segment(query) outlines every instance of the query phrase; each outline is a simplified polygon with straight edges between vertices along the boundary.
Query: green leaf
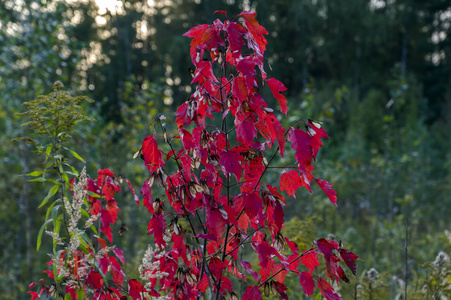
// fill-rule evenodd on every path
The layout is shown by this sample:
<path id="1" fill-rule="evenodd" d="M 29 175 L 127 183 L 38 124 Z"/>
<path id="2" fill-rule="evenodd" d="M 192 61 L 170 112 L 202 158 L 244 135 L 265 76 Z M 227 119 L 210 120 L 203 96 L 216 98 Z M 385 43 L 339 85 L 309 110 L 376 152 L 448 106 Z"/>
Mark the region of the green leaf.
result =
<path id="1" fill-rule="evenodd" d="M 30 176 L 31 176 L 35 177 L 40 175 L 46 172 L 47 171 L 34 171 L 25 175 Z"/>
<path id="2" fill-rule="evenodd" d="M 70 150 L 69 150 L 74 157 L 79 160 L 83 162 L 84 163 L 86 163 L 84 159 L 78 154 L 74 151 Z"/>
<path id="3" fill-rule="evenodd" d="M 81 212 L 83 216 L 87 217 L 88 220 L 91 216 L 87 211 L 82 208 L 81 207 Z M 93 225 L 90 226 L 90 227 L 94 232 L 97 236 L 98 235 L 96 227 Z"/>
<path id="4" fill-rule="evenodd" d="M 53 208 L 56 204 L 60 202 L 59 199 L 55 201 L 48 207 L 46 214 L 46 216 L 45 220 L 47 220 Z"/>
<path id="5" fill-rule="evenodd" d="M 46 227 L 49 223 L 53 221 L 54 220 L 50 219 L 46 221 L 41 227 L 38 234 L 37 241 L 37 250 L 38 252 L 41 244 L 42 235 Z"/>
<path id="6" fill-rule="evenodd" d="M 28 180 L 26 181 L 33 182 L 44 182 L 47 180 L 43 177 L 39 177 L 37 178 Z"/>
<path id="7" fill-rule="evenodd" d="M 57 192 L 60 186 L 60 184 L 56 184 L 49 190 L 48 194 L 43 200 L 39 206 L 38 208 L 39 208 L 45 205 L 51 197 L 53 197 Z"/>
<path id="8" fill-rule="evenodd" d="M 53 165 L 53 161 L 51 161 L 46 165 L 45 170 L 51 171 L 53 170 L 47 170 Z"/>
<path id="9" fill-rule="evenodd" d="M 102 197 L 98 194 L 91 191 L 86 191 L 87 195 L 88 195 L 95 198 L 99 198 Z"/>
<path id="10" fill-rule="evenodd" d="M 52 219 L 57 220 L 58 215 L 57 215 L 59 208 L 63 205 L 58 205 L 54 207 L 51 210 Z"/>
<path id="11" fill-rule="evenodd" d="M 62 172 L 62 175 L 64 182 L 67 182 L 65 183 L 70 184 L 70 182 L 68 177 L 66 173 L 67 172 Z"/>

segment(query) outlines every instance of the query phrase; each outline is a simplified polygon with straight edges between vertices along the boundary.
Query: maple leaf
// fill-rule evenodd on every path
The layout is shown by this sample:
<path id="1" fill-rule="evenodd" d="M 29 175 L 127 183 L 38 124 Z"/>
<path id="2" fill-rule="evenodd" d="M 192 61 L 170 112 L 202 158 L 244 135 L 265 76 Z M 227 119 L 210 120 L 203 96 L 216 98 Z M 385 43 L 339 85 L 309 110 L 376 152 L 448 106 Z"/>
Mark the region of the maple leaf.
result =
<path id="1" fill-rule="evenodd" d="M 328 300 L 342 300 L 342 298 L 334 292 L 333 288 L 331 286 L 325 279 L 321 278 L 317 278 L 318 287 L 321 291 L 321 294 Z"/>
<path id="2" fill-rule="evenodd" d="M 178 128 L 182 128 L 185 125 L 190 125 L 192 120 L 192 114 L 190 117 L 190 106 L 188 102 L 185 102 L 177 109 L 176 114 L 176 123 Z"/>
<path id="3" fill-rule="evenodd" d="M 258 286 L 250 286 L 248 287 L 247 287 L 245 292 L 243 295 L 242 300 L 262 300 L 262 293 L 259 288 Z"/>
<path id="4" fill-rule="evenodd" d="M 229 293 L 233 291 L 233 287 L 232 283 L 229 278 L 228 278 L 224 276 L 221 277 L 220 288 L 220 294 L 225 295 L 226 295 L 226 291 L 230 292 Z"/>
<path id="5" fill-rule="evenodd" d="M 142 153 L 145 164 L 147 166 L 148 170 L 152 172 L 156 172 L 160 167 L 164 167 L 165 163 L 163 159 L 160 151 L 158 148 L 157 142 L 154 136 L 147 136 L 144 140 L 142 146 Z"/>
<path id="6" fill-rule="evenodd" d="M 122 264 L 123 265 L 125 261 L 123 254 L 123 251 L 122 250 L 118 248 L 114 248 L 113 251 L 113 252 L 121 262 Z"/>
<path id="7" fill-rule="evenodd" d="M 324 238 L 318 239 L 320 240 L 315 241 L 315 243 L 319 252 L 323 253 L 326 260 L 326 261 L 330 261 L 331 258 L 333 254 L 333 249 L 338 249 L 335 246 L 325 239 Z"/>
<path id="8" fill-rule="evenodd" d="M 295 193 L 297 189 L 303 185 L 300 179 L 299 175 L 297 171 L 291 170 L 291 171 L 281 174 L 279 183 L 281 191 L 286 191 L 289 196 L 294 196 L 292 197 L 296 198 Z"/>
<path id="9" fill-rule="evenodd" d="M 236 128 L 237 138 L 236 136 L 237 141 L 243 144 L 243 146 L 250 147 L 250 146 L 256 137 L 257 135 L 257 131 L 255 127 L 253 122 L 249 120 L 245 120 L 245 121 L 238 124 Z"/>
<path id="10" fill-rule="evenodd" d="M 152 197 L 152 192 L 149 183 L 149 179 L 146 179 L 141 189 L 141 194 L 143 194 L 143 204 L 148 210 L 151 214 L 154 214 L 153 204 Z"/>
<path id="11" fill-rule="evenodd" d="M 198 82 L 201 84 L 208 82 L 212 83 L 215 82 L 219 82 L 213 73 L 212 64 L 207 61 L 202 61 L 198 63 L 195 74 L 194 78 L 192 80 L 191 84 Z"/>
<path id="12" fill-rule="evenodd" d="M 246 32 L 246 31 L 240 24 L 233 22 L 227 22 L 226 25 L 225 29 L 228 34 L 228 40 L 230 44 L 230 49 L 234 58 L 238 58 L 240 55 L 241 50 L 244 44 L 243 36 Z"/>
<path id="13" fill-rule="evenodd" d="M 219 240 L 224 232 L 225 230 L 225 225 L 227 224 L 227 220 L 226 220 L 218 209 L 209 209 L 207 212 L 206 221 L 206 225 L 208 225 L 216 234 L 216 238 Z"/>
<path id="14" fill-rule="evenodd" d="M 312 157 L 311 150 L 309 146 L 310 140 L 311 138 L 309 134 L 302 130 L 296 129 L 291 129 L 288 136 L 288 141 L 292 142 L 292 147 L 295 152 L 295 158 L 300 166 L 309 165 L 311 164 Z"/>
<path id="15" fill-rule="evenodd" d="M 283 83 L 273 78 L 271 78 L 266 80 L 267 83 L 271 90 L 273 95 L 278 101 L 282 112 L 286 115 L 287 115 L 287 108 L 288 110 L 286 97 L 283 95 L 279 93 L 287 90 L 287 89 L 283 84 Z"/>
<path id="16" fill-rule="evenodd" d="M 296 243 L 291 241 L 290 240 L 288 237 L 286 237 L 284 238 L 291 251 L 294 253 L 292 254 L 298 255 L 298 251 L 299 251 L 298 247 Z"/>
<path id="17" fill-rule="evenodd" d="M 91 270 L 88 275 L 86 279 L 86 283 L 90 285 L 95 289 L 101 288 L 103 283 L 103 279 L 102 275 L 95 271 L 96 270 Z"/>
<path id="18" fill-rule="evenodd" d="M 271 119 L 276 135 L 277 140 L 279 145 L 279 152 L 282 158 L 283 156 L 284 158 L 285 145 L 286 141 L 285 134 L 285 130 L 278 120 L 274 115 Z"/>
<path id="19" fill-rule="evenodd" d="M 130 279 L 128 282 L 128 295 L 134 300 L 138 299 L 142 299 L 142 297 L 143 293 L 147 292 L 147 291 L 143 285 L 141 283 L 134 279 Z"/>
<path id="20" fill-rule="evenodd" d="M 226 152 L 222 152 L 220 155 L 220 164 L 224 166 L 227 173 L 230 173 L 234 174 L 238 182 L 241 178 L 242 174 L 241 175 L 242 167 L 240 163 L 242 159 L 239 153 L 237 153 L 232 151 L 228 151 Z"/>
<path id="21" fill-rule="evenodd" d="M 321 188 L 326 194 L 329 198 L 332 203 L 336 205 L 337 205 L 337 199 L 336 192 L 333 188 L 332 190 L 332 184 L 331 184 L 325 180 L 319 179 L 315 179 L 315 180 Z"/>
<path id="22" fill-rule="evenodd" d="M 259 277 L 257 272 L 252 270 L 251 267 L 252 267 L 250 263 L 245 261 L 239 260 L 239 261 L 245 270 L 253 277 L 255 281 L 258 281 Z"/>
<path id="23" fill-rule="evenodd" d="M 319 262 L 316 251 L 308 250 L 303 251 L 303 255 L 304 254 L 301 258 L 301 262 L 304 266 L 308 268 L 310 273 L 311 273 L 314 271 L 315 267 L 320 265 Z"/>
<path id="24" fill-rule="evenodd" d="M 306 271 L 299 274 L 300 278 L 300 285 L 302 286 L 303 290 L 303 291 L 306 295 L 311 296 L 313 293 L 315 285 L 315 283 L 310 273 Z"/>
<path id="25" fill-rule="evenodd" d="M 249 42 L 251 48 L 252 48 L 259 53 L 263 54 L 266 48 L 267 42 L 263 34 L 269 34 L 263 26 L 259 25 L 258 21 L 255 19 L 256 13 L 252 11 L 243 11 L 239 16 L 243 17 L 245 20 L 246 29 L 249 31 L 250 36 L 247 34 L 245 35 Z M 255 42 L 258 48 L 254 47 L 252 42 Z"/>
<path id="26" fill-rule="evenodd" d="M 246 79 L 244 77 L 240 76 L 233 78 L 233 83 L 232 87 L 233 95 L 239 99 L 241 103 L 242 102 L 244 101 L 248 98 L 249 94 L 249 91 L 246 83 Z"/>
<path id="27" fill-rule="evenodd" d="M 114 223 L 112 217 L 108 211 L 102 208 L 101 209 L 101 217 L 100 215 L 101 220 L 101 224 L 102 224 L 101 228 L 101 232 L 103 232 L 107 237 L 111 244 L 112 240 L 112 230 L 109 224 Z"/>
<path id="28" fill-rule="evenodd" d="M 163 238 L 163 234 L 166 227 L 166 221 L 163 213 L 158 213 L 153 216 L 148 225 L 148 235 L 154 235 L 154 239 L 156 244 L 160 246 L 160 248 L 166 246 L 166 244 Z"/>
<path id="29" fill-rule="evenodd" d="M 216 257 L 212 257 L 209 263 L 209 269 L 213 276 L 217 279 L 221 277 L 222 272 L 227 266 L 225 262 L 220 259 Z"/>
<path id="30" fill-rule="evenodd" d="M 358 259 L 358 256 L 351 252 L 345 249 L 341 249 L 340 247 L 339 252 L 341 257 L 345 263 L 354 275 L 356 275 L 356 267 L 355 260 Z"/>
<path id="31" fill-rule="evenodd" d="M 192 37 L 196 37 L 200 36 L 204 33 L 206 29 L 210 27 L 208 24 L 200 24 L 202 25 L 198 25 L 190 29 L 190 30 L 183 34 L 183 36 Z"/>
<path id="32" fill-rule="evenodd" d="M 204 273 L 204 275 L 201 280 L 197 283 L 197 287 L 203 294 L 206 291 L 209 286 L 209 282 L 208 278 Z"/>

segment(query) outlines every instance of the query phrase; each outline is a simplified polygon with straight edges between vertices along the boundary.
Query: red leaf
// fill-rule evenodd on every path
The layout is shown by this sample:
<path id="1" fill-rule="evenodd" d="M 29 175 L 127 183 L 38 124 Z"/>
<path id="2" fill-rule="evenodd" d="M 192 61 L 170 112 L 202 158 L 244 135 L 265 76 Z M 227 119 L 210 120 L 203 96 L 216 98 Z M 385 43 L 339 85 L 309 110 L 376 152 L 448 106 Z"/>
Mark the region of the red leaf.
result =
<path id="1" fill-rule="evenodd" d="M 209 263 L 209 269 L 212 274 L 215 278 L 216 280 L 221 277 L 222 273 L 222 272 L 227 266 L 225 262 L 224 262 L 220 259 L 216 257 L 212 257 Z"/>
<path id="2" fill-rule="evenodd" d="M 209 282 L 208 277 L 204 274 L 203 278 L 197 283 L 197 287 L 203 294 L 209 286 Z"/>
<path id="3" fill-rule="evenodd" d="M 331 286 L 326 280 L 322 278 L 318 278 L 317 280 L 318 284 L 318 288 L 320 289 L 323 296 L 326 297 L 327 300 L 342 300 L 342 298 L 336 294 Z"/>
<path id="4" fill-rule="evenodd" d="M 186 102 L 185 102 L 177 109 L 176 114 L 176 123 L 178 128 L 182 128 L 185 125 L 190 125 L 192 120 L 192 113 L 190 117 L 190 107 L 188 103 Z"/>
<path id="5" fill-rule="evenodd" d="M 241 76 L 240 76 L 233 78 L 233 83 L 232 87 L 233 95 L 238 98 L 241 102 L 244 101 L 248 98 L 249 94 L 249 92 L 248 87 L 247 87 L 245 78 Z"/>
<path id="6" fill-rule="evenodd" d="M 220 164 L 224 166 L 227 173 L 231 173 L 235 175 L 238 182 L 241 178 L 242 174 L 241 175 L 242 167 L 240 163 L 242 159 L 239 153 L 229 151 L 227 152 L 222 152 L 220 155 Z"/>
<path id="7" fill-rule="evenodd" d="M 251 267 L 252 267 L 250 263 L 245 261 L 239 260 L 244 269 L 253 277 L 255 281 L 258 281 L 259 277 L 257 272 L 252 270 Z"/>
<path id="8" fill-rule="evenodd" d="M 206 225 L 207 225 L 214 230 L 214 233 L 216 233 L 216 239 L 220 239 L 222 235 L 225 231 L 225 225 L 227 224 L 227 220 L 225 220 L 223 216 L 219 211 L 218 209 L 211 209 L 207 211 L 206 221 Z"/>
<path id="9" fill-rule="evenodd" d="M 190 29 L 190 30 L 183 34 L 183 36 L 192 37 L 194 37 L 199 36 L 199 35 L 204 33 L 205 31 L 209 26 L 208 24 L 200 24 L 202 25 L 197 25 L 197 26 Z"/>
<path id="10" fill-rule="evenodd" d="M 227 16 L 226 11 L 220 10 L 218 10 L 213 13 L 215 14 L 222 14 L 226 16 Z"/>
<path id="11" fill-rule="evenodd" d="M 247 287 L 245 292 L 243 295 L 242 300 L 262 300 L 262 293 L 259 288 L 258 286 L 250 286 L 248 287 Z"/>
<path id="12" fill-rule="evenodd" d="M 263 26 L 259 25 L 258 21 L 255 19 L 256 13 L 252 11 L 245 11 L 238 15 L 245 19 L 245 24 L 250 36 L 246 35 L 249 43 L 249 47 L 253 49 L 261 55 L 265 52 L 267 42 L 263 34 L 269 34 Z M 254 46 L 255 43 L 257 47 Z"/>
<path id="13" fill-rule="evenodd" d="M 91 270 L 86 279 L 86 283 L 89 285 L 90 285 L 95 289 L 101 288 L 103 283 L 103 279 L 102 275 L 97 272 L 96 272 L 93 270 Z"/>
<path id="14" fill-rule="evenodd" d="M 291 241 L 290 241 L 288 237 L 285 237 L 285 240 L 290 249 L 293 253 L 293 254 L 298 255 L 298 251 L 299 251 L 297 244 Z"/>
<path id="15" fill-rule="evenodd" d="M 221 284 L 220 290 L 220 294 L 225 295 L 226 295 L 226 291 L 230 292 L 229 293 L 233 291 L 233 287 L 232 283 L 228 277 L 222 276 L 220 286 Z"/>
<path id="16" fill-rule="evenodd" d="M 286 138 L 285 137 L 285 130 L 282 125 L 281 125 L 277 119 L 278 118 L 273 117 L 272 119 L 271 117 L 272 122 L 276 135 L 277 140 L 279 145 L 279 152 L 281 156 L 282 157 L 283 157 L 285 149 Z"/>
<path id="17" fill-rule="evenodd" d="M 333 188 L 332 190 L 332 184 L 331 184 L 325 180 L 319 179 L 315 179 L 315 180 L 321 188 L 326 194 L 329 198 L 332 203 L 336 205 L 337 205 L 337 199 L 336 192 Z"/>
<path id="18" fill-rule="evenodd" d="M 166 244 L 163 238 L 163 234 L 166 227 L 166 221 L 164 217 L 164 214 L 160 213 L 156 213 L 150 221 L 148 225 L 148 235 L 152 235 L 153 233 L 154 237 L 155 243 L 161 247 L 166 247 Z"/>
<path id="19" fill-rule="evenodd" d="M 165 164 L 160 151 L 158 148 L 157 142 L 154 136 L 147 136 L 144 140 L 142 146 L 142 152 L 144 161 L 149 171 L 154 172 L 156 172 L 159 168 L 164 166 Z"/>
<path id="20" fill-rule="evenodd" d="M 135 192 L 134 188 L 133 187 L 129 181 L 127 180 L 129 179 L 125 179 L 125 180 L 129 187 L 132 193 L 134 199 L 138 206 L 139 206 L 139 199 Z"/>
<path id="21" fill-rule="evenodd" d="M 146 179 L 141 189 L 141 194 L 143 194 L 143 204 L 148 210 L 151 214 L 155 214 L 154 213 L 153 205 L 151 188 L 149 185 L 149 179 Z"/>
<path id="22" fill-rule="evenodd" d="M 296 198 L 295 193 L 297 189 L 303 185 L 300 180 L 300 179 L 299 175 L 297 171 L 291 170 L 291 171 L 284 173 L 280 176 L 280 187 L 281 191 L 286 191 L 289 196 L 294 196 L 292 197 Z"/>
<path id="23" fill-rule="evenodd" d="M 315 242 L 315 243 L 319 252 L 323 253 L 326 260 L 326 261 L 330 261 L 331 257 L 333 254 L 332 250 L 337 248 L 335 247 L 325 239 L 323 238 L 320 239 L 316 241 Z"/>
<path id="24" fill-rule="evenodd" d="M 132 297 L 133 300 L 139 299 L 143 299 L 142 298 L 143 293 L 147 292 L 147 291 L 141 283 L 134 279 L 130 279 L 128 282 L 128 286 L 129 292 L 128 290 L 128 295 Z"/>
<path id="25" fill-rule="evenodd" d="M 259 243 L 254 242 L 252 245 L 255 251 L 258 255 L 260 263 L 259 264 L 262 268 L 266 268 L 268 264 L 270 258 L 274 255 L 275 255 L 279 254 L 274 247 L 272 247 L 267 241 L 263 241 Z"/>
<path id="26" fill-rule="evenodd" d="M 196 69 L 194 78 L 193 78 L 191 84 L 198 82 L 200 83 L 198 84 L 202 84 L 207 81 L 211 83 L 214 82 L 218 82 L 218 81 L 214 74 L 213 75 L 212 65 L 210 62 L 206 61 L 203 61 L 199 62 Z"/>
<path id="27" fill-rule="evenodd" d="M 306 295 L 311 296 L 313 293 L 315 285 L 315 283 L 310 273 L 306 271 L 301 273 L 300 274 L 300 285 L 302 286 L 303 290 L 303 291 Z"/>
<path id="28" fill-rule="evenodd" d="M 123 256 L 123 252 L 122 250 L 118 248 L 114 248 L 113 250 L 114 254 L 118 257 L 122 264 L 123 266 L 124 264 L 124 262 L 125 260 Z"/>
<path id="29" fill-rule="evenodd" d="M 241 54 L 241 50 L 244 44 L 243 36 L 246 32 L 246 31 L 241 25 L 234 22 L 228 22 L 226 28 L 226 30 L 228 34 L 228 38 L 230 45 L 230 49 L 234 58 L 238 58 Z"/>
<path id="30" fill-rule="evenodd" d="M 256 137 L 257 135 L 257 131 L 255 127 L 253 122 L 249 120 L 245 120 L 244 122 L 238 124 L 236 128 L 237 138 L 236 136 L 237 141 L 243 144 L 243 146 L 250 147 L 250 146 Z"/>
<path id="31" fill-rule="evenodd" d="M 316 251 L 308 250 L 306 250 L 302 252 L 304 253 L 302 254 L 306 254 L 301 257 L 301 262 L 304 266 L 308 268 L 310 273 L 311 273 L 314 271 L 315 267 L 320 265 L 319 262 Z"/>
<path id="32" fill-rule="evenodd" d="M 38 293 L 37 293 L 33 291 L 28 291 L 29 295 L 30 293 L 32 297 L 31 300 L 35 300 L 36 298 L 40 298 L 39 297 Z"/>
<path id="33" fill-rule="evenodd" d="M 354 275 L 356 275 L 356 267 L 355 260 L 358 259 L 358 256 L 351 252 L 345 249 L 339 249 L 340 255 L 343 260 Z"/>
<path id="34" fill-rule="evenodd" d="M 115 257 L 109 257 L 109 261 L 111 269 L 111 272 L 113 279 L 117 284 L 122 285 L 123 281 L 123 279 L 125 276 L 124 272 L 122 271 L 120 266 Z"/>
<path id="35" fill-rule="evenodd" d="M 255 66 L 259 64 L 260 62 L 255 58 L 251 56 L 249 57 L 250 56 L 239 59 L 236 68 L 236 70 L 246 76 L 252 76 L 256 75 Z"/>
<path id="36" fill-rule="evenodd" d="M 197 234 L 196 237 L 200 239 L 206 239 L 208 241 L 216 241 L 216 236 L 214 234 L 210 233 L 206 234 Z"/>
<path id="37" fill-rule="evenodd" d="M 309 134 L 302 130 L 296 129 L 291 129 L 288 136 L 288 141 L 292 142 L 292 147 L 296 152 L 295 157 L 300 166 L 309 165 L 311 164 L 312 158 L 311 150 L 309 146 L 310 140 L 311 138 Z"/>
<path id="38" fill-rule="evenodd" d="M 274 97 L 278 100 L 282 112 L 286 115 L 287 115 L 287 101 L 285 96 L 279 93 L 287 90 L 287 89 L 283 84 L 283 83 L 273 78 L 271 78 L 266 80 L 266 81 L 272 92 Z"/>

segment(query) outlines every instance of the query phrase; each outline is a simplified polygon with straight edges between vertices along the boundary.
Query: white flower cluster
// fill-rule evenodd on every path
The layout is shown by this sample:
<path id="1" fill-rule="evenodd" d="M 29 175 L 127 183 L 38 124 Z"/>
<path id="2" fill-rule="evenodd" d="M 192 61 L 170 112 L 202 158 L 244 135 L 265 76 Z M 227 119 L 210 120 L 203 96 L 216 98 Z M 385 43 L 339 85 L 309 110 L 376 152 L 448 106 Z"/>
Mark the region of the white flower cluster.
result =
<path id="1" fill-rule="evenodd" d="M 442 251 L 440 251 L 435 260 L 433 263 L 433 264 L 435 268 L 439 269 L 444 268 L 442 267 L 450 261 L 450 260 L 449 256 L 444 252 Z"/>
<path id="2" fill-rule="evenodd" d="M 379 274 L 377 270 L 375 268 L 371 268 L 367 273 L 368 278 L 370 281 L 374 281 L 378 279 L 379 278 Z"/>
<path id="3" fill-rule="evenodd" d="M 150 244 L 145 253 L 143 258 L 142 263 L 139 267 L 140 278 L 144 282 L 148 281 L 145 286 L 146 289 L 150 289 L 150 284 L 149 279 L 152 278 L 160 279 L 169 275 L 167 272 L 160 272 L 160 264 L 159 259 L 164 256 L 166 252 L 164 250 L 160 252 L 155 252 Z M 160 297 L 161 300 L 166 299 Z"/>

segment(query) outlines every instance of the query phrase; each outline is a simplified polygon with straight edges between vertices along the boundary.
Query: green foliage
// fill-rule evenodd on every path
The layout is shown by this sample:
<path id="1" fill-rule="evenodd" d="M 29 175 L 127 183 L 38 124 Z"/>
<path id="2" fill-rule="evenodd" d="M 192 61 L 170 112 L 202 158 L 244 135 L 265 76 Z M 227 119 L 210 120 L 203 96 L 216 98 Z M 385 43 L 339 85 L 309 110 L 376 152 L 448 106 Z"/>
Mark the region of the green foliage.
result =
<path id="1" fill-rule="evenodd" d="M 43 135 L 50 139 L 51 143 L 49 146 L 54 148 L 54 151 L 58 151 L 63 144 L 67 143 L 67 139 L 71 137 L 69 133 L 75 131 L 74 125 L 83 120 L 95 121 L 94 119 L 84 115 L 83 110 L 79 103 L 83 101 L 90 102 L 94 102 L 86 96 L 73 97 L 67 92 L 63 90 L 64 86 L 59 80 L 52 86 L 53 92 L 46 96 L 41 95 L 35 100 L 22 104 L 29 110 L 17 115 L 26 117 L 30 120 L 21 126 L 29 126 L 36 135 Z M 36 141 L 29 137 L 14 139 L 14 141 L 25 140 L 37 145 Z M 83 160 L 75 152 L 71 152 L 76 158 Z"/>

